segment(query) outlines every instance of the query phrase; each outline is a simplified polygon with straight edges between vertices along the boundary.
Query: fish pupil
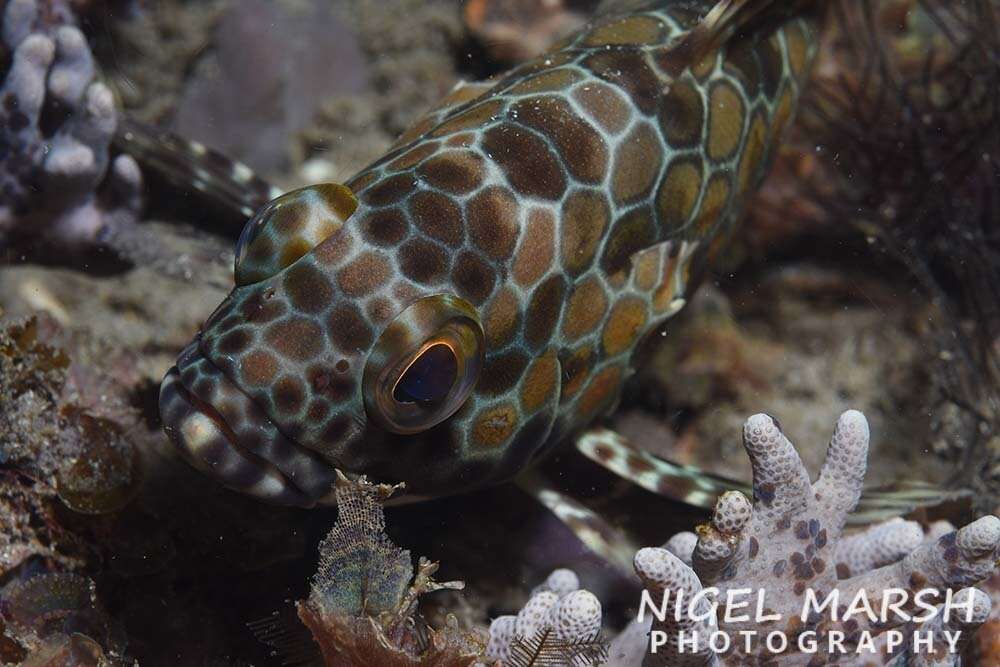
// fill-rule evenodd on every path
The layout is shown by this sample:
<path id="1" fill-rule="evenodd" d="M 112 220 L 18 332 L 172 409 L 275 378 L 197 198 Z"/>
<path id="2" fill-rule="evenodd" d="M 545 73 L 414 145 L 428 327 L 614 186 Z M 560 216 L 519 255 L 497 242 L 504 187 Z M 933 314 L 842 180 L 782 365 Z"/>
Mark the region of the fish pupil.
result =
<path id="1" fill-rule="evenodd" d="M 393 398 L 398 402 L 407 403 L 437 401 L 446 397 L 456 379 L 458 367 L 456 356 L 448 345 L 438 344 L 430 347 L 407 368 L 393 389 Z"/>

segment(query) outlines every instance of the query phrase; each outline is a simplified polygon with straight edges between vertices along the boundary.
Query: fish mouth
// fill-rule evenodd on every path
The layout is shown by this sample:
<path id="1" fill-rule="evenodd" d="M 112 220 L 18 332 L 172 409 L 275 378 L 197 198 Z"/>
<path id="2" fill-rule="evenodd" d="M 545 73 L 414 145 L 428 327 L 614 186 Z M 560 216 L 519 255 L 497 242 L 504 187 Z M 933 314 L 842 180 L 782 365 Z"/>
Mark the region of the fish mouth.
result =
<path id="1" fill-rule="evenodd" d="M 159 409 L 165 432 L 183 458 L 196 468 L 230 488 L 276 504 L 310 507 L 330 496 L 335 475 L 333 467 L 326 461 L 283 435 L 263 410 L 200 351 L 200 339 L 196 338 L 184 349 L 161 383 Z"/>

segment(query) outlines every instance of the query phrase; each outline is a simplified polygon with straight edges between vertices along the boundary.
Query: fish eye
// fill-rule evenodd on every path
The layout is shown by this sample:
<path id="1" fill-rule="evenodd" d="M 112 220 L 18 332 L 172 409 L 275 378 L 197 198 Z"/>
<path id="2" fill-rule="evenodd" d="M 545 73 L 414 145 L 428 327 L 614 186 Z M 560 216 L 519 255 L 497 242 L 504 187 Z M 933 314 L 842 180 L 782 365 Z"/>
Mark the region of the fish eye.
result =
<path id="1" fill-rule="evenodd" d="M 477 312 L 468 302 L 451 295 L 435 295 L 418 300 L 402 311 L 381 335 L 367 361 L 363 378 L 366 412 L 374 422 L 393 433 L 410 434 L 426 430 L 449 418 L 464 404 L 476 382 L 483 365 L 484 349 L 484 336 Z"/>

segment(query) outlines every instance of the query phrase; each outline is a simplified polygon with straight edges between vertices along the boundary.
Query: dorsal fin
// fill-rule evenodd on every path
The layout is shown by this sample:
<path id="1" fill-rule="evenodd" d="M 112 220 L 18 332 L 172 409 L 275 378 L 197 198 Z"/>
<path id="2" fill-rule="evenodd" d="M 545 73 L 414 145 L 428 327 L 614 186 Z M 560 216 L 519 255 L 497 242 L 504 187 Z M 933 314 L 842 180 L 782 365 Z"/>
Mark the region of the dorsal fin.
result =
<path id="1" fill-rule="evenodd" d="M 678 76 L 689 67 L 699 62 L 710 53 L 718 49 L 754 22 L 767 13 L 776 13 L 789 14 L 816 0 L 719 0 L 697 25 L 666 47 L 669 58 L 663 60 L 671 65 L 671 75 Z"/>

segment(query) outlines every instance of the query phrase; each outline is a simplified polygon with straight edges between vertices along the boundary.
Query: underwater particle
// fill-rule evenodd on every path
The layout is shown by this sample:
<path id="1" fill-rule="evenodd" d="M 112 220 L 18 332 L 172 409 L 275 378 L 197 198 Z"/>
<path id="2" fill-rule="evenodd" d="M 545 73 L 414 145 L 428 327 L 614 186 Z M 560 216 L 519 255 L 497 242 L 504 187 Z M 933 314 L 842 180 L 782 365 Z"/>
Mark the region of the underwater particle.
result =
<path id="1" fill-rule="evenodd" d="M 416 614 L 419 596 L 441 589 L 461 590 L 462 582 L 437 583 L 432 576 L 439 566 L 421 557 L 414 571 L 409 552 L 394 545 L 385 533 L 385 521 L 382 503 L 402 486 L 374 485 L 362 477 L 355 482 L 338 471 L 336 485 L 338 516 L 333 528 L 320 545 L 320 563 L 312 582 L 309 598 L 297 604 L 299 617 L 312 633 L 327 665 L 347 666 L 378 665 L 415 665 L 461 667 L 472 665 L 483 651 L 484 639 L 477 634 L 459 629 L 454 617 L 449 617 L 442 629 L 429 628 Z"/>
<path id="2" fill-rule="evenodd" d="M 709 585 L 718 588 L 721 601 L 730 590 L 749 589 L 752 597 L 764 590 L 767 614 L 778 614 L 786 625 L 772 628 L 795 633 L 808 589 L 820 597 L 836 590 L 844 601 L 865 590 L 876 602 L 890 590 L 902 590 L 911 596 L 924 589 L 937 589 L 940 593 L 925 600 L 939 606 L 947 589 L 972 609 L 970 617 L 944 619 L 942 614 L 919 626 L 908 625 L 891 610 L 887 623 L 876 623 L 863 614 L 835 621 L 820 614 L 807 617 L 808 627 L 844 631 L 848 637 L 866 631 L 877 637 L 891 629 L 929 632 L 943 643 L 943 633 L 962 629 L 958 654 L 937 655 L 929 662 L 926 656 L 910 656 L 914 664 L 958 665 L 961 651 L 988 616 L 991 606 L 989 595 L 974 587 L 995 572 L 1000 554 L 1000 519 L 989 514 L 956 531 L 942 522 L 930 525 L 926 533 L 912 522 L 896 520 L 880 524 L 859 535 L 843 536 L 847 516 L 858 504 L 865 474 L 869 435 L 867 421 L 860 412 L 851 410 L 841 415 L 827 451 L 827 458 L 817 481 L 813 483 L 797 452 L 772 417 L 760 413 L 747 420 L 742 438 L 753 469 L 754 503 L 738 494 L 721 496 L 711 521 L 698 527 L 691 565 L 667 548 L 642 548 L 636 555 L 633 566 L 653 600 L 659 600 L 665 591 L 683 591 L 688 600 Z M 664 621 L 652 620 L 652 629 L 665 631 L 668 641 L 655 655 L 647 653 L 649 627 L 629 627 L 611 645 L 615 656 L 629 656 L 616 665 L 713 665 L 775 659 L 760 639 L 747 651 L 740 640 L 724 658 L 713 653 L 707 639 L 717 630 L 734 637 L 739 632 L 765 629 L 754 621 L 730 621 L 713 613 L 700 620 L 683 613 L 676 621 L 671 608 Z M 678 631 L 699 631 L 697 645 L 682 654 L 676 641 Z M 796 653 L 794 643 L 782 658 L 783 664 L 805 664 L 815 656 Z M 690 537 L 672 540 L 674 547 L 685 551 Z M 852 653 L 842 658 L 849 665 L 860 659 Z M 845 562 L 864 570 L 848 573 Z"/>
<path id="3" fill-rule="evenodd" d="M 136 160 L 124 155 L 111 159 L 109 149 L 119 119 L 111 89 L 97 80 L 92 53 L 67 4 L 57 0 L 40 5 L 37 0 L 13 0 L 5 5 L 2 50 L 10 53 L 8 70 L 2 73 L 0 121 L 0 179 L 0 247 L 38 238 L 63 251 L 80 252 L 103 246 L 138 223 L 141 208 L 141 175 Z"/>

